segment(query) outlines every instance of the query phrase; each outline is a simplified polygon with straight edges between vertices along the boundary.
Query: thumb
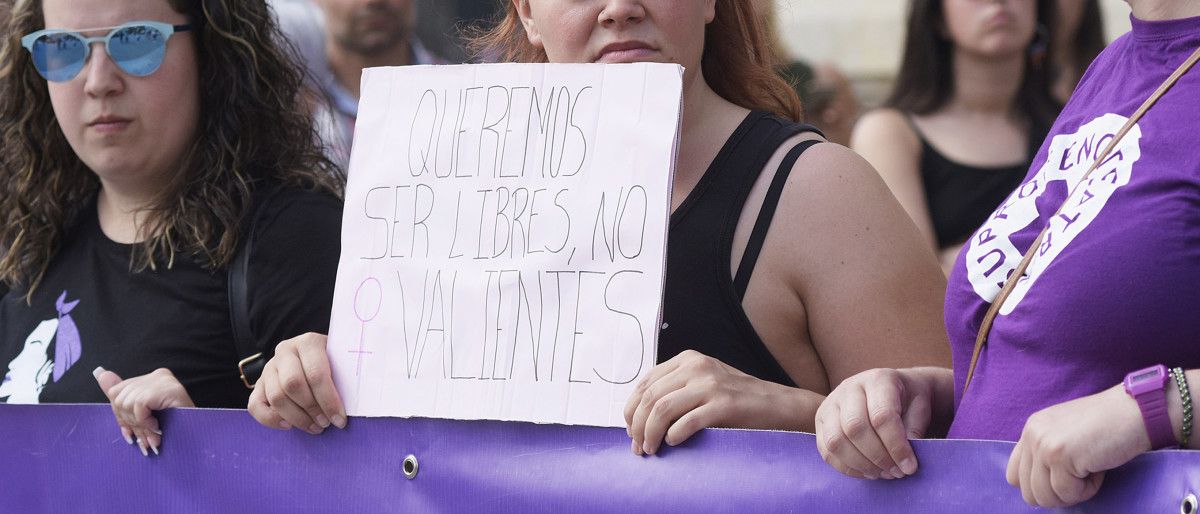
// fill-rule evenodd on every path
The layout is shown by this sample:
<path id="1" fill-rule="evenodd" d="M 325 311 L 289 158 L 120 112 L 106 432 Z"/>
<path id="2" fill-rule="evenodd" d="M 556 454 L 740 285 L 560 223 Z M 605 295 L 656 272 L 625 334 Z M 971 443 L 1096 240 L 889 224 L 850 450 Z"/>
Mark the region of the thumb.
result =
<path id="1" fill-rule="evenodd" d="M 1106 473 L 1102 471 L 1090 474 L 1086 479 L 1086 486 L 1083 501 L 1091 498 L 1097 494 L 1103 483 Z"/>
<path id="2" fill-rule="evenodd" d="M 93 375 L 97 381 L 102 391 L 111 403 L 121 391 L 118 385 L 122 383 L 123 379 L 115 373 L 104 369 L 103 367 L 98 367 L 93 371 Z"/>
<path id="3" fill-rule="evenodd" d="M 927 398 L 919 396 L 910 401 L 902 415 L 903 423 L 907 430 L 907 434 L 910 439 L 917 439 L 924 438 L 931 422 L 932 411 L 932 407 Z"/>

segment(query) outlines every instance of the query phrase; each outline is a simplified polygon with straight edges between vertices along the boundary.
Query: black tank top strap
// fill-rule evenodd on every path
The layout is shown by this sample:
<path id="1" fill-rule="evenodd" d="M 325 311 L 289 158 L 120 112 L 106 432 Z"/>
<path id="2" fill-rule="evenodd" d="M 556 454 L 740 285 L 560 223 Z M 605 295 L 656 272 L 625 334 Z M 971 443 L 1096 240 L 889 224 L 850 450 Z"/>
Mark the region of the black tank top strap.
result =
<path id="1" fill-rule="evenodd" d="M 758 110 L 749 114 L 729 138 L 687 198 L 672 214 L 669 231 L 662 324 L 658 344 L 658 361 L 663 362 L 687 350 L 694 350 L 719 360 L 752 376 L 790 386 L 794 383 L 760 338 L 744 310 L 740 296 L 735 291 L 732 265 L 732 240 L 742 212 L 752 190 L 770 160 L 784 144 L 796 135 L 807 132 L 821 133 L 813 127 L 796 123 Z"/>
<path id="2" fill-rule="evenodd" d="M 821 142 L 820 140 L 808 140 L 799 143 L 786 154 L 774 176 L 765 197 L 741 260 L 738 266 L 734 281 L 734 288 L 739 299 L 744 299 L 751 278 L 765 241 L 785 185 L 795 163 L 806 150 Z"/>

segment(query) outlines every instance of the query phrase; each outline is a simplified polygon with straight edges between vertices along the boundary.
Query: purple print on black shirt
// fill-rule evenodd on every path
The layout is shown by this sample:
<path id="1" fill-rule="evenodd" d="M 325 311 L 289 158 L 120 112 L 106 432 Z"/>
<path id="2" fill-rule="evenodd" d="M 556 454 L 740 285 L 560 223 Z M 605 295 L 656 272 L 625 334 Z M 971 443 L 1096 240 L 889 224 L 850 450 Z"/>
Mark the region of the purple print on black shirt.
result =
<path id="1" fill-rule="evenodd" d="M 0 399 L 10 403 L 39 403 L 40 394 L 49 380 L 56 382 L 78 361 L 82 352 L 81 338 L 77 328 L 69 313 L 79 304 L 79 300 L 66 302 L 67 292 L 63 291 L 55 303 L 58 317 L 40 322 L 26 339 L 23 349 L 8 365 L 8 370 L 0 384 Z M 54 359 L 50 359 L 49 350 L 52 342 L 55 343 Z"/>

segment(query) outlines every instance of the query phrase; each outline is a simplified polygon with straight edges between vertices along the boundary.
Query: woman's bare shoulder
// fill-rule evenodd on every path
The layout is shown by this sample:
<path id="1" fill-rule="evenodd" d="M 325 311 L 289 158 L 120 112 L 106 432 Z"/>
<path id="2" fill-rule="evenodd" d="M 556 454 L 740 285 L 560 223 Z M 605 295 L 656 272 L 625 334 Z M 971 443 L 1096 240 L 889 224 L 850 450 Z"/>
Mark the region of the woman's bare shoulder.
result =
<path id="1" fill-rule="evenodd" d="M 781 199 L 777 216 L 789 228 L 779 243 L 792 247 L 791 254 L 800 259 L 797 271 L 825 267 L 831 263 L 851 263 L 868 254 L 898 256 L 902 261 L 911 254 L 917 254 L 921 260 L 928 259 L 933 265 L 933 259 L 916 228 L 873 167 L 862 157 L 848 148 L 834 144 L 817 144 L 805 152 L 793 166 Z"/>
<path id="2" fill-rule="evenodd" d="M 863 115 L 856 124 L 851 137 L 851 147 L 857 150 L 869 149 L 882 146 L 904 148 L 915 152 L 920 147 L 920 139 L 913 127 L 913 122 L 909 114 L 893 108 L 884 107 L 872 110 Z"/>

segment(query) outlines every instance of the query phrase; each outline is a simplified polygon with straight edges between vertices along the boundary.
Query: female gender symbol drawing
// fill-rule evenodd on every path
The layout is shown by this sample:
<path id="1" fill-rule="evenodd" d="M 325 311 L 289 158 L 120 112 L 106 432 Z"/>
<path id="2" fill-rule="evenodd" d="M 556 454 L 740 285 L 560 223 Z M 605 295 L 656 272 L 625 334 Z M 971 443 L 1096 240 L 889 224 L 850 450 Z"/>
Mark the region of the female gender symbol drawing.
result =
<path id="1" fill-rule="evenodd" d="M 357 354 L 356 378 L 361 374 L 362 361 L 363 355 L 374 353 L 365 350 L 365 332 L 366 324 L 374 319 L 382 308 L 382 285 L 375 277 L 369 277 L 361 283 L 356 291 L 354 301 L 354 312 L 356 317 L 360 322 L 360 332 L 358 348 L 349 352 Z M 369 291 L 365 291 L 367 284 L 373 284 L 373 294 Z M 370 311 L 369 316 L 363 313 Z M 364 296 L 364 292 L 369 293 Z"/>

